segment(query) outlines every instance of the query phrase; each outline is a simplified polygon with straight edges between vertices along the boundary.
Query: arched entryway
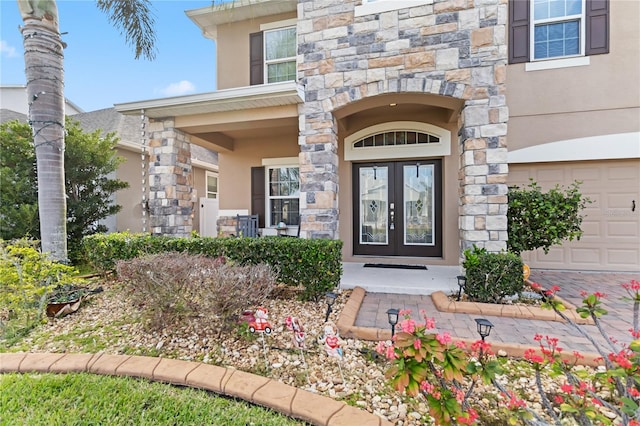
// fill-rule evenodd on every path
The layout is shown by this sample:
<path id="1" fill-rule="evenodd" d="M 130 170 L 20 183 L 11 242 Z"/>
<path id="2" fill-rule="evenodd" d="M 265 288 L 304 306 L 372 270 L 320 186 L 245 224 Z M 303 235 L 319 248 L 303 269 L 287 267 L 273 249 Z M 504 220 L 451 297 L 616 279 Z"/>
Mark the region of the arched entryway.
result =
<path id="1" fill-rule="evenodd" d="M 449 130 L 425 123 L 413 121 L 392 121 L 368 127 L 352 134 L 344 139 L 344 160 L 351 163 L 352 175 L 352 235 L 354 255 L 422 257 L 443 257 L 443 202 L 442 158 L 451 155 L 451 139 Z"/>

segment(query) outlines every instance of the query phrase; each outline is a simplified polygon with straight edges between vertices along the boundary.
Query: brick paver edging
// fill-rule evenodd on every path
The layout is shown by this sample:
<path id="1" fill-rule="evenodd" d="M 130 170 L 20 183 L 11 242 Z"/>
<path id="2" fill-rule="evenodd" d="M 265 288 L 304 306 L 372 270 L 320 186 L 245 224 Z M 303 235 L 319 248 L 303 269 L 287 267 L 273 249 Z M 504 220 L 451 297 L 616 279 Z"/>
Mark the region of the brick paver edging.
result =
<path id="1" fill-rule="evenodd" d="M 117 376 L 129 376 L 212 391 L 219 394 L 243 399 L 257 405 L 267 407 L 293 418 L 300 419 L 314 425 L 325 426 L 350 426 L 354 425 L 391 426 L 391 423 L 375 415 L 333 399 L 290 386 L 269 378 L 233 369 L 201 363 L 163 358 L 139 356 L 98 354 L 30 353 L 0 353 L 0 373 L 74 373 L 81 372 Z"/>
<path id="2" fill-rule="evenodd" d="M 564 322 L 567 322 L 551 309 L 544 309 L 536 306 L 508 305 L 458 301 L 450 300 L 448 295 L 441 291 L 436 291 L 431 294 L 432 301 L 437 309 L 442 312 L 497 316 L 505 317 Z M 577 324 L 588 325 L 595 325 L 591 317 L 583 318 L 575 311 L 575 306 L 555 295 L 554 298 L 564 305 L 566 310 L 562 313 Z"/>
<path id="3" fill-rule="evenodd" d="M 366 293 L 364 289 L 360 287 L 355 287 L 352 292 L 341 313 L 337 322 L 337 326 L 341 335 L 348 338 L 354 338 L 371 341 L 387 340 L 391 339 L 391 331 L 387 329 L 355 326 L 356 319 L 361 305 Z M 492 350 L 496 353 L 503 351 L 507 356 L 517 358 L 524 358 L 525 351 L 533 349 L 540 355 L 540 351 L 536 348 L 528 345 L 513 343 L 495 342 L 491 342 Z M 589 366 L 597 366 L 604 365 L 600 355 L 595 353 L 581 353 L 585 357 L 576 361 L 575 357 L 569 353 L 562 353 L 561 357 L 570 361 L 579 364 Z M 476 340 L 453 337 L 452 340 L 465 342 L 468 348 Z"/>

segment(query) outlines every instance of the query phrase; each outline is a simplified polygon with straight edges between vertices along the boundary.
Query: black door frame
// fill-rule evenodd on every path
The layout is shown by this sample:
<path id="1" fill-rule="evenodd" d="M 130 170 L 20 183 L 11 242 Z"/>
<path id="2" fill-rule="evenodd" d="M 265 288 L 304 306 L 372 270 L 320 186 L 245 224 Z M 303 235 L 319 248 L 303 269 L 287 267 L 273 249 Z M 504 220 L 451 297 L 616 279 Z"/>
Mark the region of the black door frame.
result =
<path id="1" fill-rule="evenodd" d="M 442 225 L 443 221 L 442 214 L 442 159 L 416 159 L 409 161 L 388 161 L 353 163 L 352 170 L 353 232 L 353 255 L 360 255 L 414 257 L 442 257 Z M 433 246 L 404 245 L 403 240 L 404 213 L 403 190 L 403 170 L 405 165 L 417 165 L 434 164 L 434 226 L 435 240 Z M 388 203 L 395 203 L 394 229 L 389 231 L 389 245 L 372 245 L 360 244 L 360 205 L 359 168 L 372 166 L 389 167 L 388 197 Z"/>

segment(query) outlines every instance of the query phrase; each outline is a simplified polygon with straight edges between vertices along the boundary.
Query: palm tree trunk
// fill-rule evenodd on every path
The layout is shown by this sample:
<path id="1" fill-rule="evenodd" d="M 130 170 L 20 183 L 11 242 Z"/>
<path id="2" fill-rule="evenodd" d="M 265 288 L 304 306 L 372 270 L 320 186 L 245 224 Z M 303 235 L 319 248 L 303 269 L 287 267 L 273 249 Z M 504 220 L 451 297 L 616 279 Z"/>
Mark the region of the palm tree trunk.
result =
<path id="1" fill-rule="evenodd" d="M 21 29 L 24 41 L 24 50 L 27 97 L 29 104 L 29 120 L 32 130 L 37 166 L 38 190 L 38 200 L 42 251 L 50 254 L 51 258 L 58 261 L 67 262 L 66 205 L 64 171 L 64 151 L 65 147 L 64 122 L 65 107 L 63 88 L 63 44 L 59 31 L 55 0 L 47 2 L 47 10 L 24 10 L 24 2 L 18 0 L 25 26 Z"/>

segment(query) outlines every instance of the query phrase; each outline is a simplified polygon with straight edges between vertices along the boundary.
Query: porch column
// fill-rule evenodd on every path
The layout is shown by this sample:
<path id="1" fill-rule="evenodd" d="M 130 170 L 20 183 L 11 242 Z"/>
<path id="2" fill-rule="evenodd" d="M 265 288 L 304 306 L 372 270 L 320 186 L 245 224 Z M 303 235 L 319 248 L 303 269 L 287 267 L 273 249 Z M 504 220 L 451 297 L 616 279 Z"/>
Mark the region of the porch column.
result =
<path id="1" fill-rule="evenodd" d="M 485 99 L 467 101 L 462 114 L 463 126 L 460 138 L 461 145 L 460 172 L 460 205 L 459 222 L 461 245 L 461 257 L 464 250 L 475 245 L 491 252 L 499 252 L 507 249 L 507 209 L 508 205 L 507 192 L 507 177 L 508 171 L 506 138 L 508 113 L 504 95 L 495 95 Z"/>
<path id="2" fill-rule="evenodd" d="M 337 123 L 330 112 L 318 112 L 319 101 L 305 103 L 299 106 L 299 138 L 300 152 L 299 156 L 300 170 L 300 197 L 301 231 L 300 236 L 306 238 L 319 238 L 338 239 L 338 154 Z"/>
<path id="3" fill-rule="evenodd" d="M 173 117 L 150 122 L 149 127 L 149 207 L 150 229 L 152 235 L 167 235 L 179 237 L 188 237 L 192 231 L 193 193 L 193 178 L 191 160 L 190 142 L 187 135 L 175 128 Z"/>

